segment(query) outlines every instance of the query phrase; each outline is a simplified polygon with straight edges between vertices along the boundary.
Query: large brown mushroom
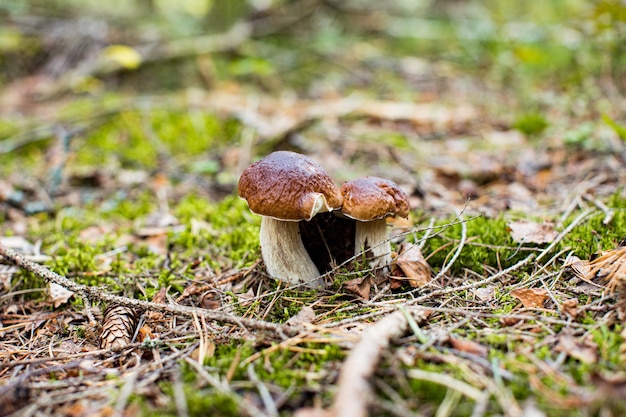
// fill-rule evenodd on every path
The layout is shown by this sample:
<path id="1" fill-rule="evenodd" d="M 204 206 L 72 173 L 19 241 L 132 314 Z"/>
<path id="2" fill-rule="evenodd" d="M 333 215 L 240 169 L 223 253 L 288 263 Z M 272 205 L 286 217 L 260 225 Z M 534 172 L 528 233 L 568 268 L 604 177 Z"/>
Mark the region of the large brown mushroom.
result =
<path id="1" fill-rule="evenodd" d="M 260 239 L 262 256 L 270 276 L 292 284 L 303 284 L 315 288 L 323 285 L 319 270 L 307 252 L 301 238 L 298 222 L 310 220 L 319 213 L 329 212 L 341 208 L 342 204 L 341 193 L 330 177 L 318 163 L 303 155 L 287 151 L 277 151 L 250 165 L 242 174 L 239 181 L 239 196 L 246 200 L 251 211 L 262 216 Z"/>
<path id="2" fill-rule="evenodd" d="M 340 187 L 343 198 L 342 214 L 356 221 L 355 244 L 355 255 L 365 251 L 368 257 L 370 267 L 375 268 L 386 267 L 392 263 L 391 247 L 386 226 L 386 218 L 398 216 L 405 218 L 409 215 L 410 208 L 407 195 L 393 181 L 371 176 L 346 182 Z"/>

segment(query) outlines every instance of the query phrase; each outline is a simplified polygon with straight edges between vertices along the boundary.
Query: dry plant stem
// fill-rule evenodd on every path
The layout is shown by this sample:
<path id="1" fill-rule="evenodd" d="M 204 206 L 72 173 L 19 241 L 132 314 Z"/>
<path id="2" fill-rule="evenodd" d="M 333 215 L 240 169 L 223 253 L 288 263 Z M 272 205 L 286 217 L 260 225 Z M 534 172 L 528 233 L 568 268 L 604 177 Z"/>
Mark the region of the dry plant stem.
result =
<path id="1" fill-rule="evenodd" d="M 459 213 L 458 218 L 461 222 L 462 231 L 461 235 L 461 239 L 456 251 L 448 263 L 442 269 L 433 279 L 436 283 L 438 279 L 442 277 L 447 273 L 454 263 L 458 258 L 463 248 L 464 248 L 467 237 L 467 224 L 463 221 L 462 217 Z"/>
<path id="2" fill-rule="evenodd" d="M 536 261 L 539 261 L 553 249 L 559 242 L 577 226 L 587 217 L 595 211 L 591 209 L 588 209 L 575 218 L 554 240 L 551 244 L 542 251 L 537 258 Z"/>
<path id="3" fill-rule="evenodd" d="M 417 304 L 431 298 L 452 293 L 459 291 L 463 291 L 474 288 L 480 287 L 498 279 L 528 264 L 535 258 L 535 254 L 531 254 L 514 265 L 480 281 L 456 287 L 437 290 L 421 296 L 407 302 L 408 305 Z"/>
<path id="4" fill-rule="evenodd" d="M 391 341 L 404 335 L 408 328 L 409 324 L 405 313 L 401 311 L 397 311 L 384 318 L 364 331 L 360 340 L 354 347 L 344 362 L 339 379 L 339 387 L 332 408 L 333 415 L 337 417 L 347 416 L 356 417 L 367 417 L 367 403 L 371 398 L 371 389 L 368 381 L 373 375 L 382 354 L 389 346 Z M 416 315 L 416 320 L 423 321 L 424 313 Z"/>
<path id="5" fill-rule="evenodd" d="M 207 319 L 239 326 L 244 329 L 251 328 L 273 332 L 282 337 L 299 333 L 301 329 L 296 326 L 284 326 L 272 323 L 235 316 L 230 314 L 197 308 L 176 305 L 156 303 L 108 294 L 101 288 L 88 286 L 76 283 L 50 270 L 44 266 L 31 262 L 12 250 L 0 245 L 0 255 L 21 268 L 25 269 L 50 283 L 55 283 L 82 296 L 90 301 L 95 301 L 120 304 L 128 307 L 151 311 L 166 312 L 181 316 L 192 317 L 196 315 Z"/>

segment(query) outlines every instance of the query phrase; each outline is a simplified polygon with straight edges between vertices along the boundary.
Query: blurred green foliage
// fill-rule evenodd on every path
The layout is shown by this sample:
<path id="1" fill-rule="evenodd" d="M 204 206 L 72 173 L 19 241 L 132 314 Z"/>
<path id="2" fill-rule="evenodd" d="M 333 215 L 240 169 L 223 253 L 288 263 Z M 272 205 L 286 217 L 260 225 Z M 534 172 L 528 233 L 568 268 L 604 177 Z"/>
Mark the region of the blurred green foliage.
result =
<path id="1" fill-rule="evenodd" d="M 505 0 L 486 0 L 444 1 L 418 0 L 411 2 L 396 0 L 384 4 L 362 1 L 345 1 L 328 8 L 328 3 L 320 2 L 314 13 L 302 17 L 299 24 L 285 29 L 272 28 L 278 36 L 264 38 L 254 49 L 258 55 L 232 60 L 231 76 L 253 73 L 268 74 L 293 69 L 293 62 L 306 63 L 306 56 L 328 57 L 356 53 L 355 48 L 383 48 L 387 54 L 413 55 L 422 58 L 447 61 L 466 68 L 470 67 L 491 79 L 504 85 L 525 88 L 533 84 L 574 87 L 583 86 L 586 77 L 622 73 L 626 67 L 625 40 L 626 11 L 620 0 L 556 0 L 549 2 L 513 2 Z M 76 19 L 104 23 L 108 36 L 119 43 L 135 44 L 158 39 L 172 39 L 222 32 L 236 22 L 260 15 L 271 8 L 292 12 L 306 1 L 215 0 L 143 0 L 102 2 L 91 0 L 18 1 L 6 0 L 0 4 L 0 15 L 7 23 L 0 26 L 0 67 L 9 79 L 19 75 L 18 67 L 33 71 L 36 63 L 46 59 L 48 33 L 44 29 L 65 23 L 72 30 L 71 21 Z M 37 18 L 39 24 L 27 31 L 22 21 L 27 18 Z M 371 22 L 363 18 L 363 12 L 372 13 Z M 371 50 L 360 59 L 367 60 L 372 57 Z"/>

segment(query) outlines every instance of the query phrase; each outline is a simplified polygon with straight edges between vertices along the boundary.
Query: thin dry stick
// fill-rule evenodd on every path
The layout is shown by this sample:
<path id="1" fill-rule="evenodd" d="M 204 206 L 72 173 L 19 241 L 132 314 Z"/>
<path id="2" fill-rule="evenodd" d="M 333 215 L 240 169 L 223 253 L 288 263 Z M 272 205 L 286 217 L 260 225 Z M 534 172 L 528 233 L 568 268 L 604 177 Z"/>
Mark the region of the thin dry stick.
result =
<path id="1" fill-rule="evenodd" d="M 162 304 L 113 295 L 105 292 L 102 288 L 88 286 L 76 283 L 50 270 L 46 267 L 32 262 L 12 250 L 0 244 L 0 253 L 5 259 L 45 280 L 50 283 L 55 283 L 91 301 L 97 301 L 118 304 L 133 308 L 152 311 L 165 312 L 192 318 L 196 315 L 207 319 L 239 326 L 245 329 L 251 328 L 273 332 L 282 337 L 286 335 L 296 335 L 301 329 L 297 326 L 283 326 L 278 324 L 240 317 L 222 312 L 217 312 L 200 308 L 168 304 Z"/>
<path id="2" fill-rule="evenodd" d="M 344 362 L 339 379 L 339 387 L 332 408 L 333 416 L 340 417 L 344 416 L 359 417 L 367 417 L 367 403 L 371 398 L 371 389 L 368 381 L 372 376 L 377 366 L 382 353 L 388 348 L 391 341 L 404 335 L 409 326 L 406 314 L 401 311 L 396 311 L 365 330 L 360 340 L 354 347 Z M 416 314 L 416 319 L 422 321 L 425 317 L 425 313 Z"/>
<path id="3" fill-rule="evenodd" d="M 537 258 L 536 261 L 539 261 L 553 249 L 559 242 L 577 226 L 587 217 L 596 210 L 588 209 L 582 213 L 571 222 L 554 240 L 550 245 L 543 250 Z"/>
<path id="4" fill-rule="evenodd" d="M 254 366 L 250 363 L 247 368 L 248 377 L 251 382 L 255 385 L 258 391 L 266 411 L 269 416 L 274 417 L 278 417 L 278 410 L 275 402 L 271 395 L 269 390 L 265 384 L 259 379 L 254 370 Z"/>
<path id="5" fill-rule="evenodd" d="M 467 236 L 467 226 L 466 222 L 464 222 L 461 214 L 459 214 L 458 218 L 461 222 L 462 231 L 461 234 L 461 239 L 458 246 L 456 251 L 450 260 L 441 270 L 435 277 L 435 278 L 432 280 L 436 282 L 437 280 L 445 275 L 459 257 L 462 250 L 464 248 Z"/>
<path id="6" fill-rule="evenodd" d="M 408 305 L 417 304 L 431 298 L 447 294 L 479 287 L 498 279 L 524 266 L 529 263 L 535 258 L 535 254 L 531 254 L 514 265 L 480 281 L 456 287 L 437 290 L 421 296 L 407 302 Z"/>

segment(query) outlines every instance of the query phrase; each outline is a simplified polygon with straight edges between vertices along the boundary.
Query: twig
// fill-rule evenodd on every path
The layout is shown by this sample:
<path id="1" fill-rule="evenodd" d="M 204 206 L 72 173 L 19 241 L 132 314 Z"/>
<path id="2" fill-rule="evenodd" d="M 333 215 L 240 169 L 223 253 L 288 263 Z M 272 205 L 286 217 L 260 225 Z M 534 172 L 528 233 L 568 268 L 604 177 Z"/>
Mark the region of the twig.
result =
<path id="1" fill-rule="evenodd" d="M 456 287 L 437 290 L 421 296 L 409 301 L 407 304 L 411 305 L 420 303 L 431 298 L 456 292 L 479 287 L 496 280 L 528 264 L 535 258 L 535 254 L 531 254 L 514 265 L 480 281 Z"/>
<path id="2" fill-rule="evenodd" d="M 115 410 L 117 415 L 122 415 L 125 408 L 131 395 L 135 389 L 135 385 L 137 380 L 138 375 L 138 371 L 131 372 L 124 378 L 125 382 L 121 389 L 115 406 Z"/>
<path id="3" fill-rule="evenodd" d="M 253 364 L 249 364 L 247 368 L 248 377 L 252 383 L 256 386 L 264 406 L 269 416 L 274 417 L 278 417 L 278 411 L 275 403 L 268 389 L 258 377 L 255 372 Z"/>
<path id="4" fill-rule="evenodd" d="M 587 217 L 595 211 L 591 209 L 586 210 L 577 217 L 555 238 L 553 242 L 540 253 L 536 260 L 538 262 L 554 248 L 561 240 L 577 226 Z"/>
<path id="5" fill-rule="evenodd" d="M 365 330 L 360 340 L 354 347 L 348 356 L 343 365 L 339 379 L 339 387 L 332 408 L 333 416 L 340 417 L 344 416 L 359 417 L 367 417 L 367 403 L 371 398 L 371 389 L 368 381 L 372 376 L 385 349 L 389 347 L 391 341 L 400 337 L 407 331 L 409 325 L 405 315 L 402 311 L 396 311 Z M 420 321 L 424 321 L 425 315 L 417 313 L 415 318 Z"/>
<path id="6" fill-rule="evenodd" d="M 213 311 L 200 308 L 168 304 L 163 304 L 128 298 L 107 293 L 102 288 L 88 286 L 76 283 L 50 270 L 46 267 L 29 261 L 19 254 L 12 250 L 0 245 L 0 255 L 16 265 L 27 270 L 48 282 L 55 283 L 75 293 L 80 294 L 90 301 L 96 301 L 120 304 L 132 308 L 161 312 L 168 312 L 174 314 L 193 318 L 195 315 L 211 320 L 241 326 L 244 330 L 248 328 L 270 331 L 280 336 L 298 334 L 301 329 L 297 326 L 283 326 L 278 324 L 241 317 L 226 313 Z"/>
<path id="7" fill-rule="evenodd" d="M 186 397 L 180 370 L 177 370 L 174 374 L 172 385 L 174 399 L 178 417 L 189 417 L 189 411 Z"/>
<path id="8" fill-rule="evenodd" d="M 597 207 L 605 213 L 605 217 L 602 221 L 603 225 L 608 225 L 612 220 L 615 214 L 614 210 L 606 206 L 605 204 L 588 194 L 583 194 L 583 198 L 592 203 Z"/>
<path id="9" fill-rule="evenodd" d="M 461 222 L 462 231 L 461 234 L 461 238 L 458 246 L 456 251 L 450 260 L 432 280 L 436 282 L 440 278 L 444 276 L 452 266 L 459 256 L 465 244 L 467 236 L 467 224 L 463 221 L 462 214 L 458 214 L 458 218 Z"/>

